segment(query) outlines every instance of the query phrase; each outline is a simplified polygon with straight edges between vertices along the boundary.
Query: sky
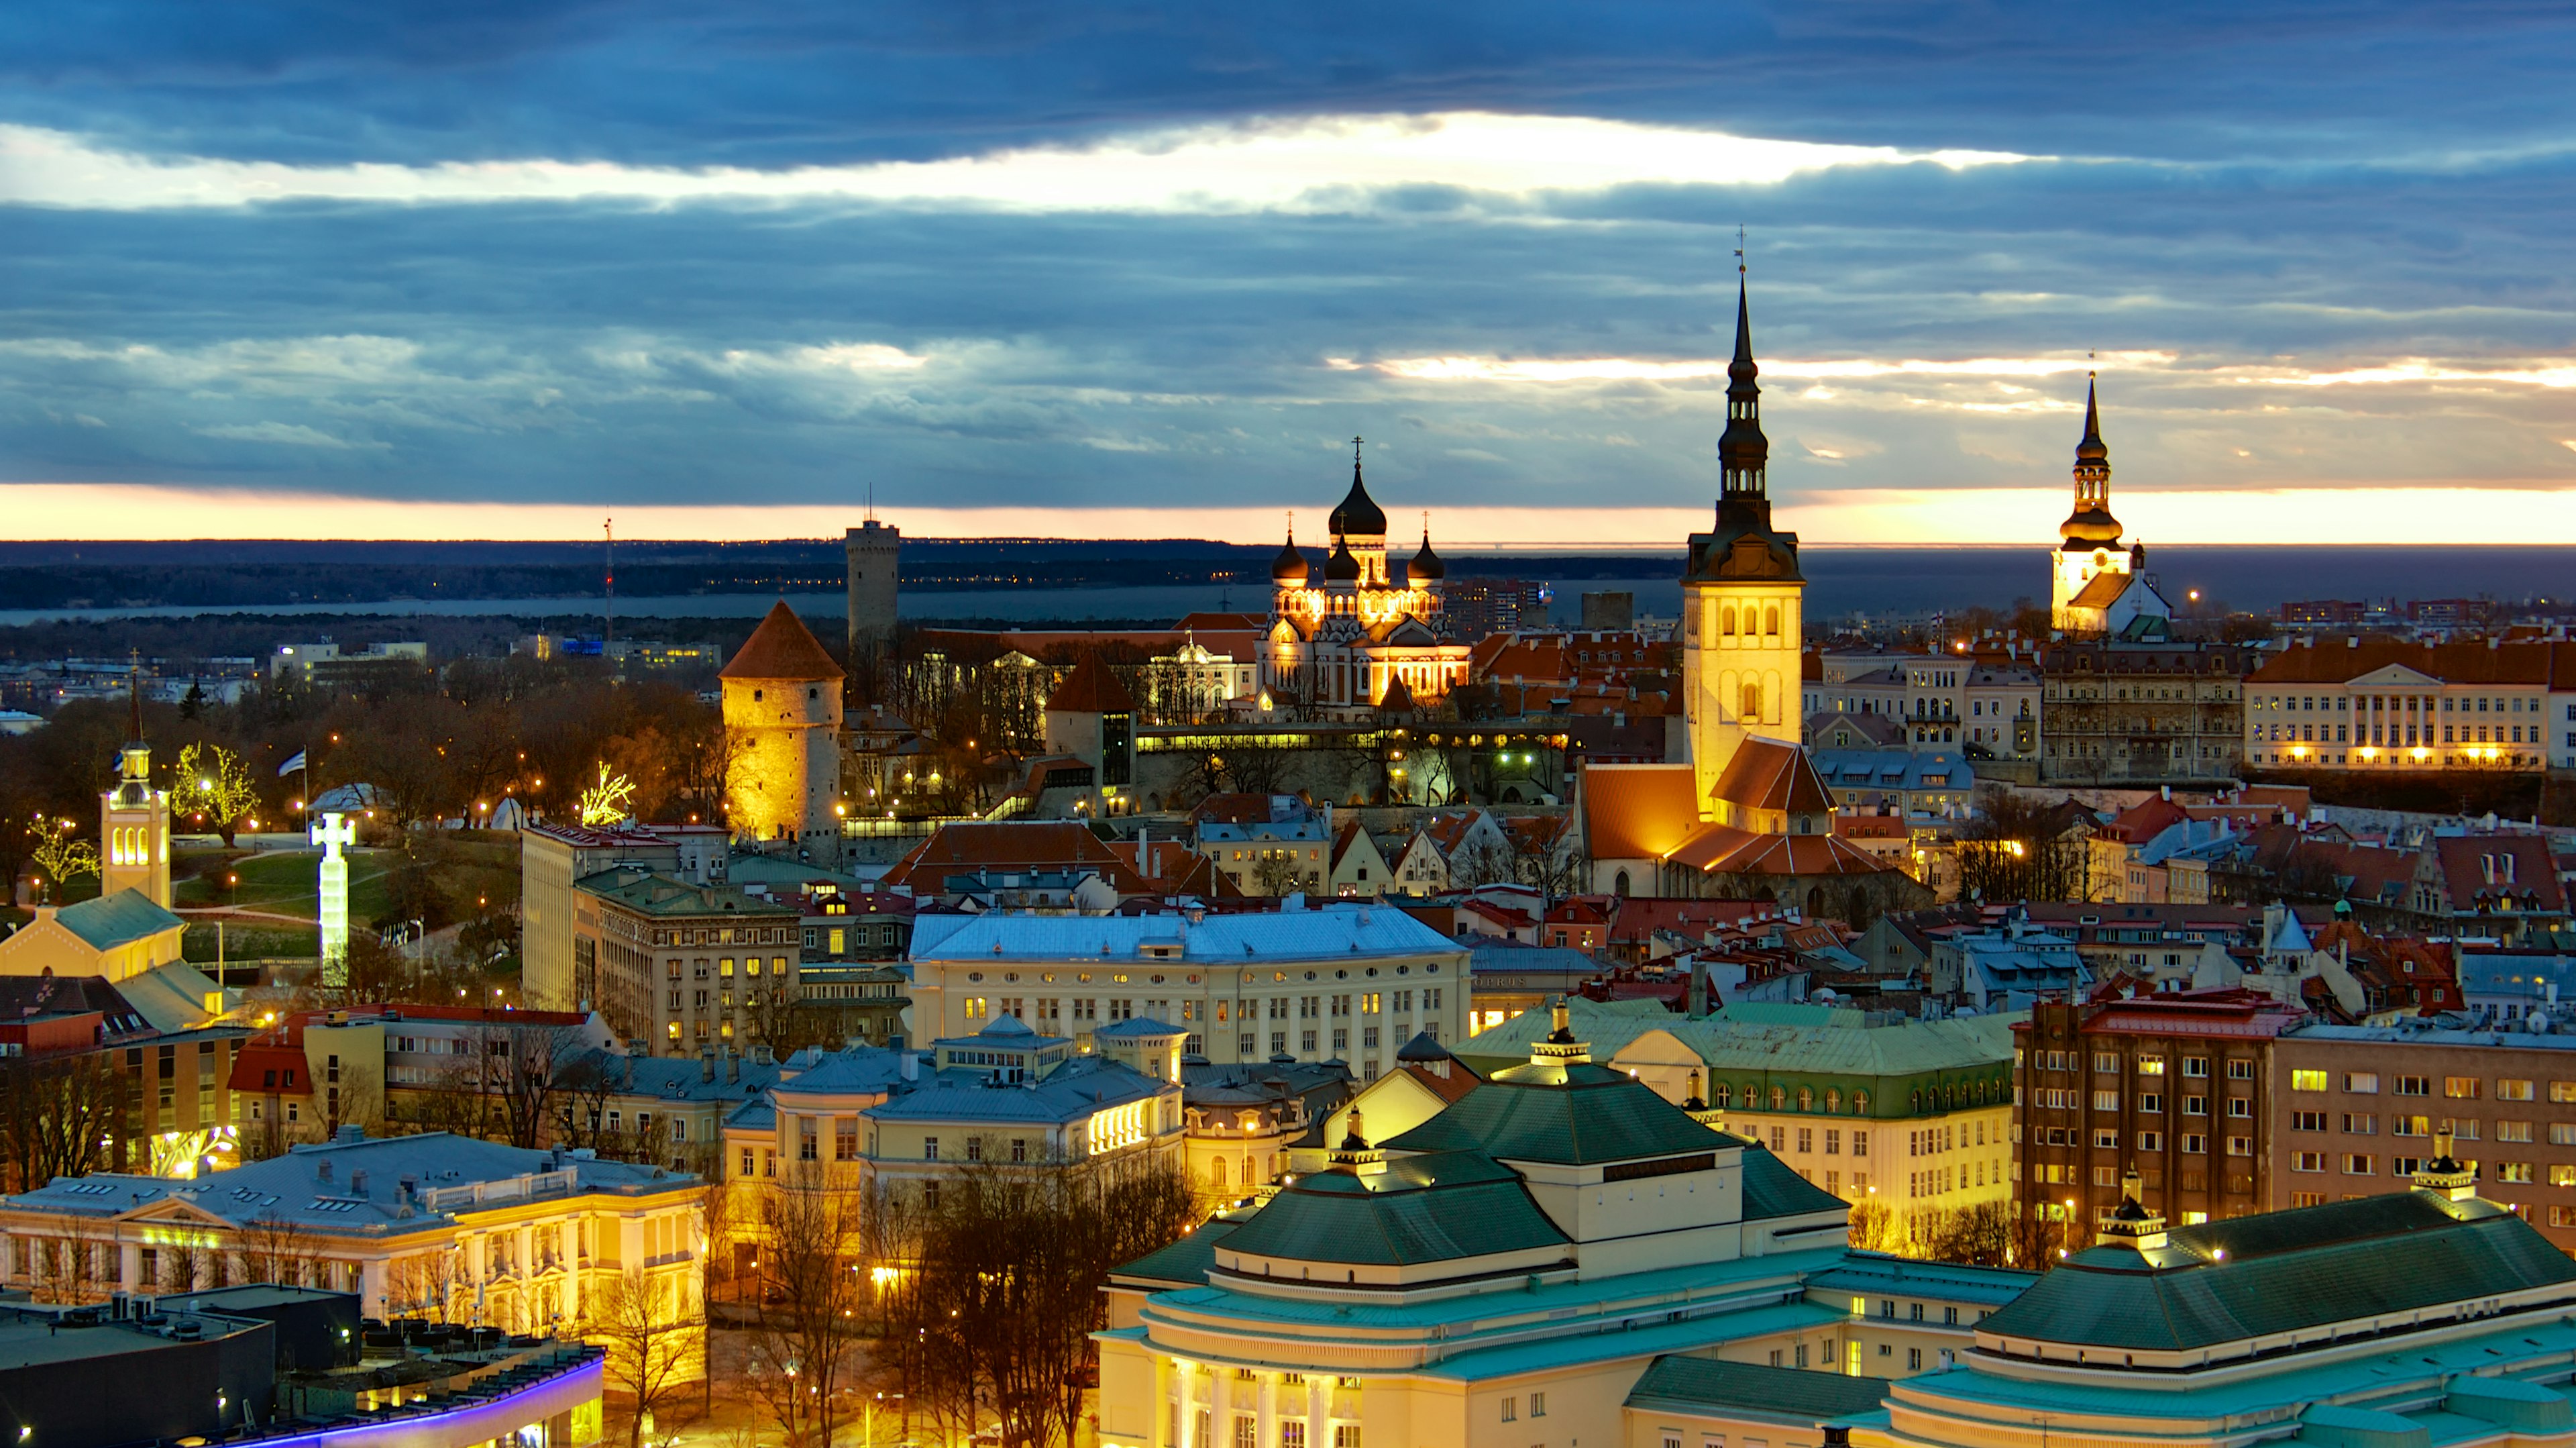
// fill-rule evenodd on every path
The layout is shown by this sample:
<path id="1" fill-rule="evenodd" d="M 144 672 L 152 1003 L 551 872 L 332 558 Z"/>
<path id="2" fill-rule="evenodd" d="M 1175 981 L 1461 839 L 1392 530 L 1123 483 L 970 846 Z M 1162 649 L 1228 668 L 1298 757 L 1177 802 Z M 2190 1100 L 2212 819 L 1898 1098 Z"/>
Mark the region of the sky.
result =
<path id="1" fill-rule="evenodd" d="M 1671 547 L 1707 520 L 1741 243 L 1781 515 L 1817 542 L 2048 542 L 2062 514 L 2088 371 L 2099 371 L 2116 513 L 2150 542 L 2576 542 L 2575 13 L 2544 4 L 1335 4 L 673 4 L 654 0 L 380 0 L 368 5 L 75 0 L 0 10 L 0 534 L 22 537 L 588 537 L 821 537 L 875 512 L 913 534 L 1276 537 L 1292 513 L 1315 542 L 1363 435 L 1371 488 L 1400 530 L 1473 543 Z"/>

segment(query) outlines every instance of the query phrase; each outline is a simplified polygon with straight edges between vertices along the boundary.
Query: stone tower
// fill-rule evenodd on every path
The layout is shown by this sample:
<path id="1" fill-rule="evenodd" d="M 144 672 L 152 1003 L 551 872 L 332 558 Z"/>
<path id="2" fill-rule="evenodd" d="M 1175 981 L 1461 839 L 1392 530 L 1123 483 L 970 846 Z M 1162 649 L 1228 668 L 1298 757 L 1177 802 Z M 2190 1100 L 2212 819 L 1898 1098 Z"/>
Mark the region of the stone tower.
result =
<path id="1" fill-rule="evenodd" d="M 173 899 L 169 853 L 171 808 L 168 792 L 154 790 L 149 783 L 149 749 L 143 737 L 138 685 L 134 696 L 129 738 L 122 752 L 118 785 L 102 795 L 100 895 L 106 898 L 126 889 L 136 889 L 155 904 L 168 909 Z"/>
<path id="2" fill-rule="evenodd" d="M 800 851 L 817 863 L 835 863 L 840 855 L 839 794 L 843 672 L 783 599 L 778 602 L 720 674 L 723 718 L 730 752 L 726 773 L 727 824 L 736 840 L 789 853 Z"/>
<path id="3" fill-rule="evenodd" d="M 1767 491 L 1767 440 L 1760 425 L 1758 375 L 1749 337 L 1749 310 L 1740 280 L 1737 334 L 1727 394 L 1727 422 L 1719 443 L 1722 481 L 1713 532 L 1691 535 L 1683 592 L 1682 646 L 1687 742 L 1699 804 L 1705 812 L 1718 779 L 1746 736 L 1760 736 L 1795 745 L 1800 741 L 1803 587 L 1796 534 L 1774 529 Z"/>
<path id="4" fill-rule="evenodd" d="M 848 655 L 852 672 L 865 684 L 873 682 L 875 669 L 893 638 L 898 611 L 900 530 L 871 518 L 860 527 L 845 531 L 848 632 Z"/>

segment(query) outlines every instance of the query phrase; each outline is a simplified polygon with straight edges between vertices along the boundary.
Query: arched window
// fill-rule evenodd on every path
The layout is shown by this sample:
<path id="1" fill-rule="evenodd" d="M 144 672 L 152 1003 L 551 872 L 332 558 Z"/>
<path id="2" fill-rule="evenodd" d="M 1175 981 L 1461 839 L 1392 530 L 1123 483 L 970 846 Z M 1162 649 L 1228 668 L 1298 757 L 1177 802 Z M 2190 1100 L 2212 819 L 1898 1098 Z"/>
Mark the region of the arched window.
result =
<path id="1" fill-rule="evenodd" d="M 1829 1088 L 1825 1094 L 1825 1109 L 1828 1114 L 1841 1114 L 1841 1094 L 1837 1088 Z"/>
<path id="2" fill-rule="evenodd" d="M 1630 877 L 1627 871 L 1623 869 L 1617 872 L 1614 878 L 1614 894 L 1623 898 L 1628 897 L 1631 893 L 1631 884 Z"/>
<path id="3" fill-rule="evenodd" d="M 1853 1099 L 1853 1111 L 1855 1115 L 1867 1115 L 1869 1108 L 1869 1099 L 1866 1091 L 1855 1091 Z"/>
<path id="4" fill-rule="evenodd" d="M 1780 632 L 1780 612 L 1776 605 L 1765 608 L 1764 617 L 1764 633 L 1768 636 L 1778 636 Z"/>
<path id="5" fill-rule="evenodd" d="M 1721 620 L 1720 631 L 1722 635 L 1733 636 L 1736 632 L 1736 609 L 1730 605 L 1723 608 L 1720 616 Z"/>
<path id="6" fill-rule="evenodd" d="M 1221 1156 L 1212 1160 L 1210 1166 L 1210 1183 L 1214 1189 L 1221 1192 L 1227 1188 L 1227 1160 Z"/>
<path id="7" fill-rule="evenodd" d="M 1721 1083 L 1715 1086 L 1712 1104 L 1715 1109 L 1722 1111 L 1729 1109 L 1732 1104 L 1732 1090 Z"/>
<path id="8" fill-rule="evenodd" d="M 1746 682 L 1741 689 L 1741 717 L 1748 721 L 1758 721 L 1762 711 L 1762 697 L 1760 684 Z"/>
<path id="9" fill-rule="evenodd" d="M 1798 1109 L 1802 1112 L 1812 1111 L 1814 1102 L 1814 1096 L 1811 1088 L 1801 1087 L 1797 1093 Z"/>
<path id="10" fill-rule="evenodd" d="M 1918 1088 L 1910 1093 L 1910 1110 L 1915 1113 L 1919 1113 L 1922 1108 L 1922 1092 Z"/>
<path id="11" fill-rule="evenodd" d="M 1772 1111 L 1780 1111 L 1785 1109 L 1786 1101 L 1786 1093 L 1784 1087 L 1774 1086 L 1770 1093 L 1770 1103 Z"/>

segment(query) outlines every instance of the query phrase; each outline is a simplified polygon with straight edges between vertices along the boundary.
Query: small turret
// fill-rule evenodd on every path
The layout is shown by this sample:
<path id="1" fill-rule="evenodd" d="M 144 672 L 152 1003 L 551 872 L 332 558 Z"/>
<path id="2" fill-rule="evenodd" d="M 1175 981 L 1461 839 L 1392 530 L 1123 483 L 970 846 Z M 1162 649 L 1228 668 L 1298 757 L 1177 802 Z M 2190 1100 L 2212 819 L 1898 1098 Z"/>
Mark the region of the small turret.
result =
<path id="1" fill-rule="evenodd" d="M 2420 1165 L 2412 1178 L 2412 1185 L 2417 1189 L 2431 1192 L 2451 1201 L 2466 1201 L 2476 1197 L 2476 1172 L 2453 1157 L 2454 1133 L 2448 1129 L 2436 1131 L 2434 1156 Z"/>
<path id="2" fill-rule="evenodd" d="M 2096 1234 L 2106 1242 L 2127 1244 L 2143 1254 L 2163 1248 L 2168 1241 L 2165 1219 L 2143 1206 L 2140 1173 L 2132 1166 L 2124 1172 L 2122 1180 L 2122 1202 L 2100 1226 Z"/>

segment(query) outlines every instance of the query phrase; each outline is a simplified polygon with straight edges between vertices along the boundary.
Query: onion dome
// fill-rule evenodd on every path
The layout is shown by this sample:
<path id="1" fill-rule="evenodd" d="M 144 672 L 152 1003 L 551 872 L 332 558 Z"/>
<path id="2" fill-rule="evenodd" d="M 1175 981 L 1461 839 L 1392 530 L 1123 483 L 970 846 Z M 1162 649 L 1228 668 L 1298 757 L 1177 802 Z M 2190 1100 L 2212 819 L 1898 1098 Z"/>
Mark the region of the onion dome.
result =
<path id="1" fill-rule="evenodd" d="M 1295 546 L 1292 530 L 1275 560 L 1272 572 L 1274 582 L 1301 585 L 1307 581 L 1311 570 L 1310 560 Z"/>
<path id="2" fill-rule="evenodd" d="M 1426 524 L 1420 549 L 1406 565 L 1407 582 L 1413 585 L 1445 579 L 1445 565 L 1433 550 L 1428 537 Z"/>
<path id="3" fill-rule="evenodd" d="M 1350 551 L 1346 539 L 1337 539 L 1335 547 L 1326 562 L 1324 571 L 1327 581 L 1356 581 L 1361 575 L 1361 565 Z"/>
<path id="4" fill-rule="evenodd" d="M 1353 480 L 1349 491 L 1341 503 L 1334 508 L 1328 520 L 1329 531 L 1338 536 L 1347 535 L 1382 539 L 1387 529 L 1386 515 L 1368 494 L 1363 481 L 1360 461 L 1355 452 Z"/>

